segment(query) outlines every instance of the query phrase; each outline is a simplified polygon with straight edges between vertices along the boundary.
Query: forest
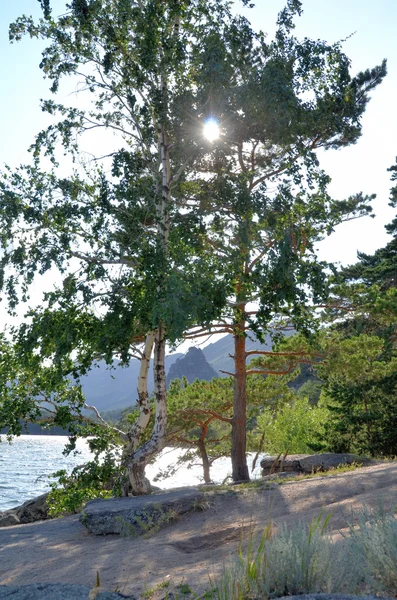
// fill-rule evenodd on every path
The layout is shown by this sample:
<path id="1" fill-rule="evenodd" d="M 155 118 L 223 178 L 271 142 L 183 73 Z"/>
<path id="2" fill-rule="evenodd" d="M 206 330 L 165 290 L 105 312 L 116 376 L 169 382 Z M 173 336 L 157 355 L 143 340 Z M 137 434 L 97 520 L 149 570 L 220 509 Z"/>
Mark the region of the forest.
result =
<path id="1" fill-rule="evenodd" d="M 331 234 L 340 223 L 372 216 L 376 195 L 361 190 L 341 200 L 329 193 L 331 178 L 321 167 L 320 150 L 332 152 L 355 144 L 362 134 L 362 119 L 373 92 L 386 76 L 386 61 L 353 75 L 342 43 L 295 37 L 294 29 L 303 9 L 301 0 L 288 0 L 278 16 L 275 35 L 270 39 L 244 16 L 252 3 L 242 0 L 243 16 L 226 0 L 71 0 L 65 13 L 55 17 L 49 0 L 40 0 L 42 16 L 38 22 L 24 15 L 10 25 L 10 40 L 17 43 L 26 36 L 46 41 L 40 68 L 50 84 L 51 99 L 42 101 L 42 110 L 53 118 L 49 127 L 38 132 L 30 148 L 31 163 L 0 171 L 0 288 L 10 316 L 27 304 L 37 278 L 49 275 L 41 304 L 26 311 L 23 320 L 0 335 L 0 430 L 6 427 L 8 440 L 23 433 L 26 422 L 68 430 L 67 452 L 73 452 L 77 438 L 87 437 L 95 458 L 69 475 L 60 474 L 61 489 L 54 490 L 60 507 L 70 509 L 93 497 L 149 494 L 152 488 L 144 469 L 166 445 L 185 448 L 185 460 L 202 464 L 204 482 L 211 482 L 211 465 L 220 456 L 231 456 L 233 482 L 250 481 L 247 453 L 347 452 L 375 457 L 397 456 L 397 349 L 397 218 L 385 227 L 391 240 L 373 254 L 359 253 L 356 263 L 344 268 L 318 258 L 317 243 Z M 165 356 L 182 343 L 219 338 L 220 333 L 232 336 L 231 369 L 210 380 L 166 379 Z M 138 390 L 129 389 L 130 405 L 118 416 L 87 403 L 81 380 L 100 362 L 128 366 L 132 360 L 139 360 Z M 78 106 L 56 102 L 62 81 L 79 81 L 82 99 Z M 109 151 L 86 154 L 82 144 L 94 132 L 104 137 Z M 397 163 L 390 166 L 390 207 L 397 207 Z M 148 390 L 149 366 L 153 367 L 153 383 Z"/>

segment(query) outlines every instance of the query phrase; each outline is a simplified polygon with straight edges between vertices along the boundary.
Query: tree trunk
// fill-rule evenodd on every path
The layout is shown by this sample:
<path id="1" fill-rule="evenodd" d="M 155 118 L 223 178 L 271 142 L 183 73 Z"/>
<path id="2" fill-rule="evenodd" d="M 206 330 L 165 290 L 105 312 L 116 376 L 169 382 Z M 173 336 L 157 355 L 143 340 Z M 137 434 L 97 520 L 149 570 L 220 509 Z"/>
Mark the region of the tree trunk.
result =
<path id="1" fill-rule="evenodd" d="M 133 496 L 144 495 L 150 494 L 152 491 L 152 487 L 149 480 L 145 476 L 145 472 L 146 462 L 142 462 L 140 463 L 132 463 L 129 470 L 129 480 L 131 488 L 131 492 Z"/>
<path id="2" fill-rule="evenodd" d="M 154 344 L 155 336 L 154 332 L 151 332 L 146 335 L 145 344 L 141 360 L 138 381 L 138 400 L 139 414 L 135 422 L 132 426 L 127 435 L 128 439 L 127 445 L 123 448 L 122 462 L 126 467 L 129 484 L 123 488 L 123 495 L 127 496 L 130 491 L 134 495 L 140 495 L 150 493 L 151 488 L 150 483 L 145 477 L 145 470 L 146 462 L 137 463 L 134 456 L 139 445 L 140 439 L 150 420 L 151 412 L 150 401 L 148 391 L 148 374 L 151 356 Z"/>
<path id="3" fill-rule="evenodd" d="M 141 359 L 139 376 L 138 379 L 138 400 L 139 414 L 137 419 L 128 433 L 128 437 L 133 450 L 137 449 L 142 434 L 149 422 L 151 414 L 151 410 L 147 382 L 151 356 L 154 344 L 155 336 L 154 332 L 151 332 L 146 335 L 144 351 Z"/>
<path id="4" fill-rule="evenodd" d="M 241 321 L 237 324 L 234 336 L 234 363 L 235 367 L 234 382 L 234 396 L 233 407 L 232 430 L 232 449 L 231 453 L 232 467 L 232 477 L 233 481 L 250 481 L 246 455 L 246 357 L 245 322 Z"/>
<path id="5" fill-rule="evenodd" d="M 202 461 L 204 481 L 207 485 L 211 483 L 210 472 L 210 464 L 204 440 L 200 439 L 197 443 L 200 455 Z"/>
<path id="6" fill-rule="evenodd" d="M 165 359 L 166 335 L 165 325 L 160 321 L 154 337 L 154 386 L 155 408 L 155 419 L 151 438 L 140 448 L 134 447 L 132 453 L 128 457 L 129 476 L 133 495 L 144 494 L 150 492 L 150 484 L 144 476 L 145 467 L 151 458 L 164 447 L 167 421 Z M 157 239 L 162 252 L 162 256 L 164 263 L 159 265 L 157 290 L 158 294 L 157 302 L 161 302 L 165 288 L 164 274 L 166 261 L 168 253 L 168 243 L 170 227 L 170 221 L 169 217 L 171 192 L 170 185 L 170 166 L 169 143 L 167 132 L 163 120 L 164 114 L 159 116 L 157 124 L 158 136 L 158 146 L 161 163 L 161 192 L 156 200 L 157 224 Z M 167 109 L 168 82 L 164 75 L 161 80 L 161 92 L 163 100 L 163 110 L 166 115 Z M 144 404 L 146 399 L 142 396 Z"/>
<path id="7" fill-rule="evenodd" d="M 155 419 L 151 438 L 139 448 L 134 448 L 130 444 L 124 455 L 124 459 L 127 465 L 132 495 L 143 495 L 151 492 L 151 486 L 149 481 L 145 477 L 145 468 L 151 458 L 163 448 L 165 443 L 166 423 L 166 387 L 165 364 L 165 348 L 166 342 L 163 327 L 160 327 L 155 334 L 154 370 Z"/>
<path id="8" fill-rule="evenodd" d="M 155 421 L 151 440 L 160 450 L 164 446 L 167 422 L 166 391 L 165 355 L 166 339 L 164 328 L 161 324 L 156 333 L 154 359 L 154 389 L 156 412 Z"/>

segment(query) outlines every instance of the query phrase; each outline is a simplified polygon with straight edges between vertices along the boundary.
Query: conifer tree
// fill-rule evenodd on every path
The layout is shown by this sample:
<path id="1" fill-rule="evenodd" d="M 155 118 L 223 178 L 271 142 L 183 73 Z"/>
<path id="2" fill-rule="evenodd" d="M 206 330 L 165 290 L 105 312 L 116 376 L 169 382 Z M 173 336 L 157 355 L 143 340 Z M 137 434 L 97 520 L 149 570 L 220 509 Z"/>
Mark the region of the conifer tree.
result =
<path id="1" fill-rule="evenodd" d="M 143 468 L 165 441 L 166 411 L 164 356 L 166 343 L 209 332 L 232 332 L 235 339 L 234 397 L 232 423 L 233 480 L 249 479 L 246 461 L 246 357 L 245 340 L 249 328 L 260 338 L 276 320 L 285 318 L 297 328 L 309 330 L 311 317 L 308 305 L 327 296 L 324 268 L 315 258 L 314 243 L 342 220 L 367 213 L 370 198 L 361 194 L 338 203 L 327 194 L 328 177 L 320 170 L 316 149 L 338 149 L 357 141 L 361 133 L 360 121 L 372 91 L 386 75 L 385 63 L 352 77 L 349 71 L 349 61 L 339 45 L 293 37 L 294 19 L 302 12 L 300 0 L 289 0 L 279 15 L 275 39 L 270 42 L 244 18 L 234 14 L 227 1 L 181 0 L 72 0 L 63 16 L 53 17 L 50 0 L 42 0 L 43 17 L 38 24 L 23 16 L 10 27 L 10 40 L 18 40 L 26 34 L 48 40 L 41 64 L 55 94 L 62 78 L 78 75 L 92 99 L 92 108 L 86 110 L 45 101 L 42 109 L 61 119 L 39 134 L 32 148 L 34 163 L 3 174 L 0 193 L 1 244 L 3 249 L 1 287 L 8 293 L 11 309 L 26 298 L 35 275 L 57 267 L 63 283 L 46 294 L 43 308 L 36 309 L 18 334 L 23 357 L 29 350 L 60 366 L 60 375 L 82 373 L 99 357 L 129 359 L 139 351 L 142 359 L 139 393 L 140 415 L 125 439 L 124 459 L 134 493 L 148 491 Z M 87 165 L 80 165 L 82 134 L 92 129 L 117 132 L 121 146 Z M 145 380 L 152 348 L 154 344 L 155 412 L 153 435 L 142 447 L 138 446 L 150 412 Z M 76 160 L 75 172 L 67 176 L 59 172 L 59 147 Z M 203 124 L 210 119 L 219 127 L 220 137 L 211 141 L 203 136 Z M 256 302 L 260 308 L 251 311 L 250 302 Z M 49 172 L 43 157 L 53 164 Z"/>
<path id="2" fill-rule="evenodd" d="M 375 251 L 372 256 L 358 251 L 358 262 L 343 269 L 333 278 L 332 297 L 327 316 L 341 339 L 334 344 L 334 356 L 328 359 L 328 365 L 322 369 L 327 391 L 327 397 L 333 418 L 328 429 L 328 446 L 331 450 L 365 452 L 375 455 L 394 456 L 397 449 L 396 426 L 397 414 L 395 398 L 397 386 L 396 369 L 397 285 L 397 237 L 396 218 L 385 229 L 394 237 L 386 246 Z M 390 206 L 396 208 L 397 186 L 393 185 L 390 195 Z M 389 169 L 392 174 L 392 183 L 396 181 L 396 165 Z"/>

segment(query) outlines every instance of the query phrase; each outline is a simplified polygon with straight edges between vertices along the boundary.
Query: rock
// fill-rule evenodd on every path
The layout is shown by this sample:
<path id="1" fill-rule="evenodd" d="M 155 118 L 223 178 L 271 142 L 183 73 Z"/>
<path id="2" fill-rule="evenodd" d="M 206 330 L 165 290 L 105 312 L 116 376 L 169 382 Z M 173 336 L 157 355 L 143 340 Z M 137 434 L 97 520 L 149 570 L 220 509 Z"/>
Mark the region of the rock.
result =
<path id="1" fill-rule="evenodd" d="M 48 512 L 48 506 L 46 502 L 48 492 L 37 497 L 32 499 L 25 502 L 19 507 L 12 510 L 16 515 L 20 521 L 23 524 L 41 520 L 49 519 Z"/>
<path id="2" fill-rule="evenodd" d="M 288 478 L 297 477 L 301 475 L 302 475 L 302 473 L 298 471 L 290 471 L 286 472 L 281 472 L 275 473 L 261 477 L 263 481 L 271 481 L 275 479 L 284 478 Z"/>
<path id="3" fill-rule="evenodd" d="M 185 355 L 177 359 L 170 367 L 167 377 L 167 388 L 173 379 L 180 379 L 184 376 L 186 377 L 189 383 L 191 383 L 197 379 L 209 381 L 214 378 L 217 378 L 219 375 L 207 361 L 203 352 L 201 349 L 192 346 Z"/>
<path id="4" fill-rule="evenodd" d="M 389 597 L 370 595 L 361 595 L 359 596 L 346 594 L 318 593 L 295 595 L 278 598 L 278 600 L 357 600 L 393 600 Z"/>
<path id="5" fill-rule="evenodd" d="M 73 584 L 42 583 L 44 584 L 34 584 L 10 586 L 6 586 L 0 585 L 0 600 L 87 600 L 91 591 L 89 587 Z M 99 591 L 94 600 L 119 600 L 126 598 L 132 600 L 136 600 L 134 596 L 127 596 L 122 594 L 103 591 Z"/>
<path id="6" fill-rule="evenodd" d="M 104 500 L 95 500 L 88 502 L 80 516 L 80 522 L 92 533 L 96 535 L 117 534 L 134 536 L 153 533 L 162 526 L 174 520 L 180 515 L 193 510 L 197 504 L 203 499 L 204 493 L 195 488 L 190 487 L 177 490 L 144 496 L 129 497 Z"/>
<path id="7" fill-rule="evenodd" d="M 5 512 L 7 513 L 2 513 L 0 516 L 0 527 L 5 527 L 20 524 L 20 520 L 18 518 L 14 513 L 10 512 Z"/>
<path id="8" fill-rule="evenodd" d="M 48 506 L 46 502 L 48 492 L 37 497 L 27 501 L 21 505 L 0 513 L 0 527 L 12 526 L 13 525 L 29 523 L 36 521 L 44 520 L 50 518 L 48 514 Z"/>
<path id="9" fill-rule="evenodd" d="M 260 464 L 263 470 L 263 475 L 269 475 L 273 473 L 286 472 L 302 472 L 300 465 L 300 459 L 307 457 L 308 456 L 304 454 L 288 455 L 283 461 L 282 456 L 278 461 L 276 456 L 272 456 L 266 457 L 261 460 Z"/>
<path id="10" fill-rule="evenodd" d="M 272 473 L 289 472 L 296 472 L 308 474 L 322 471 L 326 471 L 337 467 L 341 465 L 348 465 L 354 463 L 367 466 L 378 464 L 378 461 L 359 456 L 352 454 L 346 454 L 324 453 L 325 454 L 307 455 L 302 454 L 296 455 L 289 455 L 284 460 L 275 456 L 271 457 L 266 457 L 261 460 L 262 473 L 264 477 Z"/>
<path id="11" fill-rule="evenodd" d="M 325 454 L 310 455 L 300 460 L 300 466 L 303 473 L 309 473 L 329 470 L 342 465 L 349 465 L 355 463 L 364 466 L 370 466 L 378 463 L 378 461 L 352 454 L 345 454 L 323 453 Z"/>

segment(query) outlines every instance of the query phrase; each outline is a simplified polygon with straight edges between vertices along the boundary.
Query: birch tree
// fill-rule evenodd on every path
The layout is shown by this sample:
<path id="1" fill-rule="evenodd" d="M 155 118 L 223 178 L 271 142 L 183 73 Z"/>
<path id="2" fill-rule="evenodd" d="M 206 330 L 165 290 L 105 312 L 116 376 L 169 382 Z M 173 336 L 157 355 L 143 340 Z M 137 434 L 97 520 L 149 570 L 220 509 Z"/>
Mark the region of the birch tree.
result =
<path id="1" fill-rule="evenodd" d="M 62 283 L 46 295 L 44 305 L 18 333 L 24 347 L 55 362 L 70 357 L 70 373 L 83 373 L 98 356 L 129 358 L 139 350 L 143 358 L 140 383 L 141 413 L 129 436 L 124 456 L 135 494 L 146 491 L 144 465 L 164 444 L 166 425 L 164 356 L 166 343 L 214 332 L 231 332 L 235 338 L 234 398 L 232 422 L 233 479 L 249 479 L 245 456 L 246 438 L 246 338 L 249 328 L 259 337 L 279 318 L 287 318 L 295 328 L 310 329 L 309 304 L 326 298 L 324 267 L 315 258 L 314 243 L 342 220 L 368 213 L 368 197 L 361 195 L 336 203 L 327 193 L 328 176 L 321 171 L 316 153 L 319 148 L 338 149 L 355 142 L 361 134 L 360 120 L 372 91 L 386 75 L 385 63 L 353 77 L 341 45 L 293 37 L 294 19 L 302 12 L 300 0 L 290 0 L 279 16 L 275 38 L 268 43 L 264 34 L 255 31 L 247 19 L 231 12 L 231 3 L 196 0 L 73 0 L 60 17 L 53 17 L 50 0 L 42 0 L 43 17 L 38 24 L 23 16 L 9 28 L 12 42 L 26 34 L 48 40 L 41 65 L 56 94 L 61 79 L 78 76 L 92 101 L 92 109 L 63 106 L 52 100 L 43 102 L 43 110 L 61 119 L 39 134 L 32 148 L 34 164 L 4 173 L 1 184 L 2 289 L 8 293 L 11 310 L 26 297 L 35 275 L 56 267 L 62 274 Z M 92 129 L 118 134 L 119 148 L 81 166 L 81 138 Z M 139 434 L 147 422 L 148 407 L 144 383 L 151 339 L 154 345 L 155 397 L 155 421 L 152 438 L 139 449 Z M 67 177 L 59 173 L 60 147 L 76 160 L 75 172 Z M 203 137 L 204 122 L 212 122 L 213 136 Z M 42 157 L 53 163 L 52 172 L 44 170 Z"/>
<path id="2" fill-rule="evenodd" d="M 208 144 L 203 138 L 204 100 L 196 95 L 195 73 L 201 42 L 217 33 L 220 24 L 232 19 L 227 3 L 194 1 L 108 0 L 103 2 L 78 0 L 66 5 L 66 13 L 54 18 L 50 2 L 42 0 L 43 18 L 37 23 L 25 15 L 10 26 L 10 40 L 17 41 L 25 34 L 48 41 L 40 67 L 52 83 L 51 92 L 56 93 L 62 78 L 77 77 L 83 90 L 93 99 L 91 109 L 68 107 L 51 100 L 43 101 L 42 109 L 60 120 L 38 134 L 32 148 L 33 164 L 4 172 L 1 183 L 2 261 L 1 287 L 8 295 L 10 310 L 28 299 L 30 286 L 36 276 L 57 268 L 61 275 L 61 284 L 48 290 L 42 308 L 32 310 L 17 336 L 20 347 L 62 367 L 62 375 L 81 375 L 101 356 L 110 362 L 115 355 L 125 362 L 138 355 L 142 359 L 139 386 L 140 415 L 124 440 L 123 460 L 128 470 L 133 493 L 146 493 L 149 488 L 144 476 L 144 466 L 163 445 L 166 428 L 166 410 L 164 361 L 166 340 L 176 341 L 192 323 L 211 321 L 223 299 L 222 284 L 208 289 L 207 276 L 213 270 L 200 239 L 201 220 L 188 207 L 182 181 L 183 172 L 208 151 Z M 93 130 L 116 133 L 118 147 L 106 157 L 97 156 L 82 163 L 82 135 Z M 141 434 L 148 422 L 147 371 L 154 345 L 155 417 L 152 436 L 143 446 L 139 446 Z M 76 166 L 70 176 L 61 175 L 59 150 L 72 158 Z"/>

